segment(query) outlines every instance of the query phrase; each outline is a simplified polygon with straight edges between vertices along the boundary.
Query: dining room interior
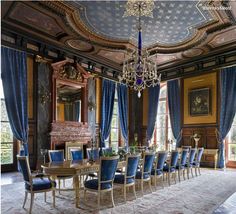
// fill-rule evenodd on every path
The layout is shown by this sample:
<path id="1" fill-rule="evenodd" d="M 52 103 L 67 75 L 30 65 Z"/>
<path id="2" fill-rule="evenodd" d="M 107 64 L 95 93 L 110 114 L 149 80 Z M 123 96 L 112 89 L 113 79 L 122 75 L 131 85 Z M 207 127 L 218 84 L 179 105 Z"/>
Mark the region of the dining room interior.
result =
<path id="1" fill-rule="evenodd" d="M 236 1 L 215 0 L 211 1 L 194 0 L 190 1 L 164 0 L 88 1 L 1 1 L 1 115 L 1 213 L 144 213 L 236 213 L 236 21 Z"/>

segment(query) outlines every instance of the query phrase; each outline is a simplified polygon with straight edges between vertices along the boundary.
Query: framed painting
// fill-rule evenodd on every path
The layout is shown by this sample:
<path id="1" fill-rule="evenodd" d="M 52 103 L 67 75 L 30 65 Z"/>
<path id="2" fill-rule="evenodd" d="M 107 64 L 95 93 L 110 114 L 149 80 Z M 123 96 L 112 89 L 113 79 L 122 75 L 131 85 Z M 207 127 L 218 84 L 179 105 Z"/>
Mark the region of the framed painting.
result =
<path id="1" fill-rule="evenodd" d="M 197 89 L 193 89 L 189 91 L 189 112 L 190 116 L 206 116 L 210 114 L 211 114 L 211 92 L 210 88 L 201 88 Z"/>

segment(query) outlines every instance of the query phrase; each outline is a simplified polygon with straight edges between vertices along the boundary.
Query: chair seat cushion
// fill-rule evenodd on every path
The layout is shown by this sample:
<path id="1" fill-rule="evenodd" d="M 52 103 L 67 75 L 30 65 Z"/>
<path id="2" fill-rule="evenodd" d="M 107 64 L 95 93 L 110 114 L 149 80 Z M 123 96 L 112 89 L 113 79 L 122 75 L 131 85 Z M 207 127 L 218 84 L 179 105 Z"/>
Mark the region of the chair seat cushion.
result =
<path id="1" fill-rule="evenodd" d="M 52 183 L 54 186 L 55 187 L 56 187 L 56 183 L 55 181 L 51 181 L 47 178 L 35 178 L 32 180 L 33 184 L 33 191 L 45 190 L 48 189 L 52 188 Z M 25 183 L 25 188 L 28 190 L 30 190 L 31 187 L 32 186 L 27 183 Z"/>
<path id="2" fill-rule="evenodd" d="M 126 176 L 122 175 L 115 175 L 114 182 L 115 183 L 120 184 L 124 184 L 124 177 Z M 126 184 L 134 183 L 134 179 L 132 178 L 127 178 L 126 180 Z"/>
<path id="3" fill-rule="evenodd" d="M 135 178 L 137 179 L 141 179 L 142 177 L 142 172 L 141 171 L 137 171 L 136 174 Z M 149 174 L 145 173 L 143 175 L 143 179 L 146 179 L 150 178 Z"/>
<path id="4" fill-rule="evenodd" d="M 158 169 L 154 170 L 156 169 L 152 169 L 151 174 L 151 175 L 155 175 L 155 170 L 156 172 L 157 177 L 158 175 L 162 175 L 163 174 L 162 170 Z"/>
<path id="5" fill-rule="evenodd" d="M 169 166 L 167 165 L 165 165 L 163 169 L 164 172 L 169 172 Z M 175 170 L 174 166 L 173 168 L 172 166 L 170 169 L 170 172 L 174 172 Z"/>
<path id="6" fill-rule="evenodd" d="M 189 167 L 187 166 L 191 167 L 194 165 L 192 164 L 185 164 L 185 167 Z"/>
<path id="7" fill-rule="evenodd" d="M 197 166 L 197 167 L 201 164 L 194 162 L 193 162 L 193 166 Z"/>
<path id="8" fill-rule="evenodd" d="M 98 189 L 98 179 L 91 179 L 93 180 L 89 180 L 84 182 L 84 186 L 89 189 L 99 190 Z M 104 190 L 104 189 L 108 189 L 112 188 L 112 187 L 111 183 L 102 183 L 101 185 L 101 189 Z"/>

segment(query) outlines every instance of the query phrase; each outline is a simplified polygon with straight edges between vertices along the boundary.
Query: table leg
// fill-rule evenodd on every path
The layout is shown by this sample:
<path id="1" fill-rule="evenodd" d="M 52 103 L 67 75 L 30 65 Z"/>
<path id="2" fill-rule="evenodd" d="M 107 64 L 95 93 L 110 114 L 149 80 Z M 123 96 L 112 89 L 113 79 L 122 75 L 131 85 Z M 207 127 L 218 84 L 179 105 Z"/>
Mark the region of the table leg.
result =
<path id="1" fill-rule="evenodd" d="M 73 178 L 74 187 L 75 191 L 75 204 L 77 209 L 79 206 L 79 199 L 80 201 L 79 191 L 80 187 L 79 182 L 78 175 L 75 175 Z"/>

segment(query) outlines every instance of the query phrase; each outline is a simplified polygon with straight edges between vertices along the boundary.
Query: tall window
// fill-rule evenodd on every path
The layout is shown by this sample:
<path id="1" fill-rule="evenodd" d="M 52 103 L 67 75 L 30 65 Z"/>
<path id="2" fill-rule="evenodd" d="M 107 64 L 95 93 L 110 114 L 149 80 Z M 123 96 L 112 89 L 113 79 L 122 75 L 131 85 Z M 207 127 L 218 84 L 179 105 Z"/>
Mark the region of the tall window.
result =
<path id="1" fill-rule="evenodd" d="M 1 165 L 6 165 L 13 164 L 14 160 L 14 156 L 13 137 L 13 133 L 12 133 L 8 117 L 6 109 L 5 102 L 2 85 L 1 78 L 0 81 L 0 89 L 1 107 L 1 127 Z"/>
<path id="2" fill-rule="evenodd" d="M 235 115 L 232 126 L 228 135 L 228 160 L 231 161 L 236 161 L 236 115 Z"/>
<path id="3" fill-rule="evenodd" d="M 106 147 L 111 146 L 113 150 L 118 151 L 119 139 L 119 124 L 118 107 L 118 103 L 117 90 L 115 90 L 115 94 L 114 105 L 112 118 L 111 125 L 111 130 L 110 135 L 107 141 L 105 141 L 105 143 Z"/>
<path id="4" fill-rule="evenodd" d="M 168 108 L 167 91 L 167 85 L 166 83 L 162 83 L 160 87 L 160 92 L 158 108 L 157 114 L 156 123 L 153 136 L 151 143 L 158 146 L 158 150 L 164 150 L 168 149 L 168 140 L 173 140 L 172 148 L 171 149 L 175 148 L 174 138 L 172 133 L 170 121 Z"/>

